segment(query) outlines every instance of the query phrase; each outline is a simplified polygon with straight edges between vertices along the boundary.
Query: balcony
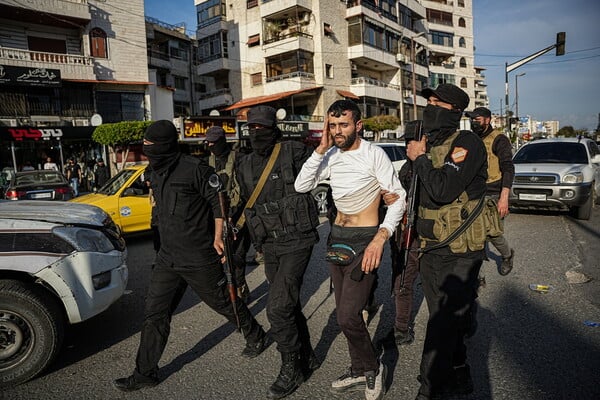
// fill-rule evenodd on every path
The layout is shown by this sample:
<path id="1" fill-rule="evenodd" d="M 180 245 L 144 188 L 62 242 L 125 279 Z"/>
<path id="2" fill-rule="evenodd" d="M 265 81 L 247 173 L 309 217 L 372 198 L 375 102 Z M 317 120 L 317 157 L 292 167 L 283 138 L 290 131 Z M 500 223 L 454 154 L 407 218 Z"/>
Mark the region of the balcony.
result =
<path id="1" fill-rule="evenodd" d="M 24 2 L 20 0 L 5 0 L 0 7 L 7 6 L 14 9 L 21 9 L 18 11 L 4 10 L 2 13 L 4 18 L 19 21 L 34 19 L 39 21 L 40 15 L 44 22 L 48 19 L 47 25 L 57 25 L 57 18 L 48 15 L 67 17 L 69 21 L 58 21 L 58 24 L 62 25 L 75 23 L 84 27 L 91 19 L 91 15 L 89 6 L 87 0 L 31 0 Z"/>
<path id="2" fill-rule="evenodd" d="M 389 53 L 383 50 L 375 48 L 365 44 L 358 44 L 360 45 L 348 46 L 348 59 L 352 60 L 355 64 L 366 67 L 370 69 L 378 71 L 397 70 L 399 67 L 396 54 Z"/>
<path id="3" fill-rule="evenodd" d="M 274 93 L 313 88 L 315 85 L 315 79 L 313 73 L 301 71 L 297 71 L 269 77 L 266 78 L 264 93 Z"/>
<path id="4" fill-rule="evenodd" d="M 351 80 L 350 89 L 353 93 L 360 97 L 364 96 L 381 99 L 385 99 L 397 102 L 402 102 L 402 93 L 398 85 L 391 84 L 367 77 L 358 77 Z"/>
<path id="5" fill-rule="evenodd" d="M 303 50 L 314 54 L 314 42 L 311 35 L 301 32 L 292 32 L 285 35 L 286 36 L 281 36 L 277 39 L 267 42 L 267 40 L 263 46 L 264 56 L 266 59 L 275 55 L 298 50 Z"/>
<path id="6" fill-rule="evenodd" d="M 280 12 L 285 10 L 289 11 L 289 8 L 293 10 L 297 7 L 300 7 L 308 11 L 313 8 L 312 0 L 276 0 L 278 1 L 270 0 L 262 0 L 260 6 L 260 14 L 263 18 Z"/>
<path id="7" fill-rule="evenodd" d="M 222 88 L 214 91 L 200 94 L 198 98 L 199 105 L 202 110 L 219 108 L 233 103 L 233 97 L 229 88 Z"/>
<path id="8" fill-rule="evenodd" d="M 222 56 L 223 55 L 218 54 L 207 58 L 202 59 L 197 67 L 197 75 L 210 75 L 220 71 L 230 70 L 229 59 Z"/>
<path id="9" fill-rule="evenodd" d="M 62 79 L 86 80 L 95 80 L 96 76 L 94 72 L 94 58 L 85 56 L 56 53 L 50 53 L 33 51 L 10 48 L 0 47 L 0 62 L 5 65 L 16 66 L 30 68 L 37 68 L 60 69 Z"/>

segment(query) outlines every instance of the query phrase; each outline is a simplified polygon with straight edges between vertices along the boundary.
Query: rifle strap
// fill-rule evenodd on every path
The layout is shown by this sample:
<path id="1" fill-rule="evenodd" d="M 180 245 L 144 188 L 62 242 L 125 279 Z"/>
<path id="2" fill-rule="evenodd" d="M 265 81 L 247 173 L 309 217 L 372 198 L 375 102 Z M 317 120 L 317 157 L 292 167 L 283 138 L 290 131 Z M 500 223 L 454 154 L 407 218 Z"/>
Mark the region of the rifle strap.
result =
<path id="1" fill-rule="evenodd" d="M 269 159 L 266 166 L 261 175 L 256 186 L 253 191 L 244 208 L 239 219 L 235 225 L 238 230 L 244 227 L 245 221 L 245 215 L 244 211 L 249 208 L 252 208 L 262 190 L 273 167 L 277 159 L 280 152 L 281 147 L 281 143 L 276 143 Z"/>
<path id="2" fill-rule="evenodd" d="M 482 212 L 485 201 L 486 196 L 484 194 L 479 200 L 474 210 L 464 222 L 451 234 L 443 241 L 431 246 L 427 246 L 419 250 L 420 253 L 424 253 L 441 248 L 446 246 L 458 238 L 458 236 L 464 232 L 475 220 Z"/>

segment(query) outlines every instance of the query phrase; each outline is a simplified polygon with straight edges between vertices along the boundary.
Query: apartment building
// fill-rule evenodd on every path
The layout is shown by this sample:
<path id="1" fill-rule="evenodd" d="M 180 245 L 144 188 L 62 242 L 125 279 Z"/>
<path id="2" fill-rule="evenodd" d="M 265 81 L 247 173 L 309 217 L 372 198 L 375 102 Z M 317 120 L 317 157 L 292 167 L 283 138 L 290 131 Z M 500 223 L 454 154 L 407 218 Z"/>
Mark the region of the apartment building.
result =
<path id="1" fill-rule="evenodd" d="M 48 155 L 60 163 L 67 157 L 90 159 L 100 156 L 100 150 L 90 140 L 94 125 L 104 122 L 115 122 L 125 120 L 144 120 L 150 117 L 148 97 L 148 75 L 143 0 L 118 1 L 114 0 L 0 0 L 0 142 L 11 144 L 7 154 L 7 146 L 1 146 L 2 166 L 30 161 L 35 167 Z"/>
<path id="2" fill-rule="evenodd" d="M 337 99 L 348 98 L 358 102 L 365 117 L 380 115 L 395 115 L 402 122 L 421 117 L 426 101 L 418 95 L 424 87 L 447 82 L 457 84 L 475 98 L 475 73 L 473 50 L 473 25 L 471 1 L 395 0 L 207 0 L 196 0 L 198 19 L 197 37 L 199 44 L 198 72 L 206 86 L 206 91 L 199 103 L 200 112 L 207 115 L 213 108 L 222 112 L 233 112 L 243 120 L 248 106 L 266 104 L 284 109 L 288 121 L 321 121 L 329 105 Z M 484 87 L 480 83 L 478 94 L 484 93 Z M 313 130 L 313 125 L 305 128 Z"/>
<path id="3" fill-rule="evenodd" d="M 415 0 L 363 0 L 359 2 L 332 0 L 281 0 L 277 1 L 229 0 L 196 1 L 199 24 L 197 34 L 199 46 L 198 72 L 203 78 L 206 85 L 205 98 L 199 101 L 203 115 L 215 107 L 222 112 L 233 112 L 243 120 L 248 107 L 258 104 L 266 104 L 285 110 L 285 120 L 304 123 L 300 129 L 310 131 L 321 130 L 323 117 L 328 107 L 333 101 L 344 98 L 352 99 L 358 103 L 366 117 L 384 114 L 396 116 L 404 121 L 414 118 L 415 98 L 419 113 L 426 101 L 415 95 L 427 84 L 428 78 L 425 8 Z"/>
<path id="4" fill-rule="evenodd" d="M 487 92 L 487 86 L 485 82 L 485 76 L 484 72 L 486 68 L 475 66 L 474 83 L 474 97 L 470 108 L 484 107 L 489 108 L 489 98 Z"/>

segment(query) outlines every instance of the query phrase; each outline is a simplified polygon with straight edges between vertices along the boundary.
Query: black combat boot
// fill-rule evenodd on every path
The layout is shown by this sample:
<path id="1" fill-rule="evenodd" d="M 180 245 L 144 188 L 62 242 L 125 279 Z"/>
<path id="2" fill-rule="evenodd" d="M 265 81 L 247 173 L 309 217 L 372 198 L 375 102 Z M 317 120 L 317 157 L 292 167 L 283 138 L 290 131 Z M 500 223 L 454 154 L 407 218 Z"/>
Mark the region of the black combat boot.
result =
<path id="1" fill-rule="evenodd" d="M 271 399 L 280 399 L 285 397 L 294 392 L 304 380 L 304 374 L 303 376 L 300 360 L 300 356 L 299 352 L 289 352 L 285 353 L 281 353 L 282 365 L 278 377 L 268 390 L 267 397 Z"/>

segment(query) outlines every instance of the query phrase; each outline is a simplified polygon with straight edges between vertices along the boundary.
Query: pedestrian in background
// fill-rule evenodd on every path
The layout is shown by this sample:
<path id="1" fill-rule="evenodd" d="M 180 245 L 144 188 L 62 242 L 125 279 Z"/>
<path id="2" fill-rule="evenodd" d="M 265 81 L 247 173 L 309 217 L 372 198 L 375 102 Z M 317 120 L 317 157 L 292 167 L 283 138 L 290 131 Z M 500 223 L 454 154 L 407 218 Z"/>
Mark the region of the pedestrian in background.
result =
<path id="1" fill-rule="evenodd" d="M 44 162 L 43 169 L 46 170 L 52 170 L 59 171 L 59 169 L 56 163 L 54 163 L 51 157 L 47 157 L 46 162 L 45 164 Z"/>
<path id="2" fill-rule="evenodd" d="M 378 360 L 370 335 L 362 316 L 362 311 L 368 303 L 375 277 L 374 272 L 380 265 L 385 243 L 392 235 L 404 212 L 406 194 L 397 177 L 390 159 L 383 150 L 360 138 L 359 133 L 363 128 L 360 109 L 353 101 L 341 100 L 333 103 L 328 109 L 321 142 L 303 166 L 295 182 L 296 191 L 309 193 L 323 181 L 329 179 L 337 214 L 328 239 L 328 265 L 334 288 L 338 324 L 347 339 L 351 365 L 348 371 L 331 384 L 331 390 L 336 393 L 363 390 L 367 400 L 381 399 L 385 392 L 386 366 Z M 379 216 L 382 190 L 398 194 L 398 200 L 389 206 L 381 225 Z"/>
<path id="3" fill-rule="evenodd" d="M 488 177 L 486 183 L 486 197 L 496 203 L 495 219 L 498 226 L 498 235 L 488 237 L 489 242 L 499 251 L 502 258 L 499 273 L 504 276 L 509 274 L 513 269 L 514 250 L 509 245 L 503 234 L 503 220 L 509 213 L 509 196 L 515 174 L 515 170 L 512 158 L 512 146 L 508 137 L 499 130 L 495 129 L 491 126 L 491 111 L 484 107 L 477 107 L 473 111 L 464 113 L 471 118 L 471 130 L 482 138 L 486 148 L 487 154 Z"/>
<path id="4" fill-rule="evenodd" d="M 316 229 L 319 223 L 316 204 L 310 193 L 300 194 L 294 190 L 294 180 L 303 163 L 310 155 L 312 150 L 298 141 L 286 141 L 278 143 L 281 133 L 277 125 L 275 108 L 266 106 L 256 106 L 248 111 L 247 125 L 253 152 L 240 158 L 235 170 L 241 190 L 241 196 L 245 205 L 244 217 L 254 244 L 263 251 L 265 274 L 269 284 L 267 307 L 267 316 L 271 325 L 271 332 L 281 356 L 281 366 L 279 374 L 266 393 L 269 398 L 278 399 L 288 396 L 315 370 L 320 367 L 320 363 L 313 351 L 306 318 L 302 312 L 300 293 L 304 275 L 310 260 L 313 247 L 319 239 Z M 254 194 L 256 200 L 253 205 L 246 204 Z M 264 187 L 256 189 L 260 181 L 264 182 Z"/>
<path id="5" fill-rule="evenodd" d="M 110 173 L 108 166 L 104 162 L 102 158 L 98 158 L 97 162 L 95 166 L 94 176 L 95 184 L 97 188 L 101 188 L 108 181 Z"/>
<path id="6" fill-rule="evenodd" d="M 207 146 L 210 153 L 208 160 L 209 165 L 214 168 L 220 178 L 224 188 L 230 200 L 230 213 L 227 217 L 231 219 L 234 224 L 239 218 L 243 209 L 240 205 L 240 190 L 234 167 L 238 156 L 238 152 L 232 149 L 227 142 L 225 132 L 222 127 L 214 126 L 207 130 L 206 137 Z M 238 297 L 247 303 L 250 293 L 246 280 L 246 255 L 251 244 L 251 240 L 246 224 L 235 234 L 235 240 L 232 244 L 233 254 L 234 259 L 231 261 L 234 268 L 235 274 L 234 278 L 237 289 Z"/>
<path id="7" fill-rule="evenodd" d="M 67 165 L 66 170 L 66 176 L 73 190 L 73 196 L 76 197 L 79 195 L 79 185 L 81 181 L 82 175 L 81 169 L 79 164 L 75 163 L 74 159 L 70 158 Z"/>
<path id="8" fill-rule="evenodd" d="M 159 216 L 160 246 L 152 272 L 145 303 L 144 318 L 134 373 L 128 377 L 114 380 L 115 387 L 123 391 L 132 391 L 159 384 L 158 364 L 168 340 L 174 298 L 179 295 L 182 280 L 186 282 L 206 305 L 236 325 L 236 315 L 226 287 L 226 277 L 222 266 L 224 249 L 222 234 L 223 222 L 218 197 L 218 189 L 208 182 L 212 179 L 220 182 L 213 169 L 200 160 L 180 153 L 177 141 L 178 136 L 176 127 L 169 121 L 161 120 L 150 125 L 145 132 L 143 150 L 152 168 L 151 182 L 155 205 Z M 265 333 L 243 302 L 236 302 L 241 332 L 246 340 L 246 346 L 241 355 L 250 358 L 258 356 L 265 349 Z"/>
<path id="9" fill-rule="evenodd" d="M 423 112 L 423 130 L 425 134 L 421 141 L 410 141 L 407 146 L 407 156 L 413 162 L 404 164 L 403 169 L 412 167 L 412 172 L 419 177 L 419 205 L 416 227 L 421 243 L 420 273 L 424 293 L 429 311 L 429 316 L 420 368 L 420 387 L 417 399 L 422 400 L 452 395 L 472 393 L 473 387 L 464 339 L 471 326 L 472 308 L 477 296 L 477 277 L 485 255 L 486 232 L 483 215 L 480 211 L 485 199 L 487 172 L 487 157 L 484 144 L 477 135 L 469 131 L 459 131 L 461 116 L 469 102 L 469 95 L 453 84 L 441 84 L 436 89 L 426 88 L 421 93 L 428 103 Z M 449 235 L 460 232 L 454 241 Z"/>

